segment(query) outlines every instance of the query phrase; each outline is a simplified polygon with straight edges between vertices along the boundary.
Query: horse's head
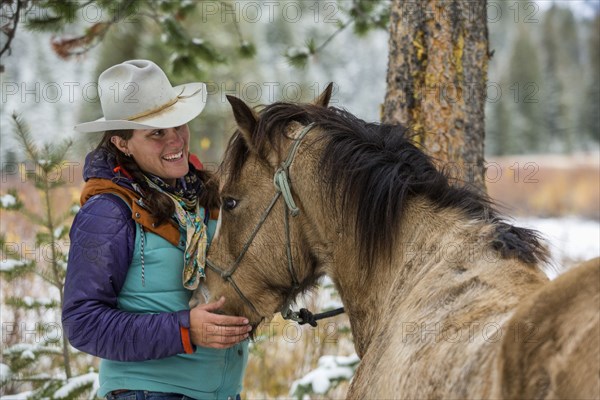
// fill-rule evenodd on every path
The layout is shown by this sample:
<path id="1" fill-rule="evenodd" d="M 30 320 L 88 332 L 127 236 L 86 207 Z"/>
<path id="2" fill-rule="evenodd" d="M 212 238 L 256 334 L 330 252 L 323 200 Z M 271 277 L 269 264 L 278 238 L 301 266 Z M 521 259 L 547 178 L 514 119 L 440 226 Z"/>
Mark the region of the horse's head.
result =
<path id="1" fill-rule="evenodd" d="M 322 254 L 315 254 L 319 233 L 314 231 L 307 208 L 315 207 L 311 201 L 317 195 L 311 186 L 301 183 L 313 179 L 318 163 L 311 155 L 311 143 L 315 143 L 316 132 L 310 132 L 311 127 L 306 115 L 297 114 L 285 103 L 274 103 L 258 115 L 242 101 L 234 97 L 228 96 L 238 128 L 229 143 L 221 169 L 221 200 L 220 225 L 209 251 L 206 272 L 206 279 L 200 290 L 206 300 L 213 301 L 224 295 L 227 300 L 223 312 L 227 314 L 247 316 L 254 325 L 278 312 L 284 304 L 312 286 L 323 272 L 320 267 Z M 329 101 L 332 88 L 330 84 L 314 104 L 293 107 L 325 108 Z"/>

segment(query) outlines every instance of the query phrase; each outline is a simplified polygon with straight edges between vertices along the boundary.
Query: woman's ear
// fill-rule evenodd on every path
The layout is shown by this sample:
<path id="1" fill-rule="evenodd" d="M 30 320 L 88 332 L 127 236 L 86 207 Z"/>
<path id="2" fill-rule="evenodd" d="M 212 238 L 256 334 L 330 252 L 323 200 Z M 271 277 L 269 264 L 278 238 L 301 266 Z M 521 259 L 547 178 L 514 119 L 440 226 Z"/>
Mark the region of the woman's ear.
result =
<path id="1" fill-rule="evenodd" d="M 130 156 L 129 149 L 128 151 L 127 145 L 127 141 L 122 138 L 118 136 L 112 136 L 110 139 L 111 143 L 120 151 L 124 153 L 126 156 Z"/>

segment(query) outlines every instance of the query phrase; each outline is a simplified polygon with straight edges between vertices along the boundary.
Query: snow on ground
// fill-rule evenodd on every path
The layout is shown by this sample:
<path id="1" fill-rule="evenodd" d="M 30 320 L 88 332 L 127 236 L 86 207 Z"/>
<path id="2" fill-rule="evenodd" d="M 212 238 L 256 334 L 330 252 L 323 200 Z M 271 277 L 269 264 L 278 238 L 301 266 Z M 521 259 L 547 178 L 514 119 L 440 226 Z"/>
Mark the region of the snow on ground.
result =
<path id="1" fill-rule="evenodd" d="M 16 198 L 13 196 L 9 194 L 4 194 L 6 195 L 0 196 L 0 204 L 3 208 L 7 208 L 15 205 L 16 203 Z"/>

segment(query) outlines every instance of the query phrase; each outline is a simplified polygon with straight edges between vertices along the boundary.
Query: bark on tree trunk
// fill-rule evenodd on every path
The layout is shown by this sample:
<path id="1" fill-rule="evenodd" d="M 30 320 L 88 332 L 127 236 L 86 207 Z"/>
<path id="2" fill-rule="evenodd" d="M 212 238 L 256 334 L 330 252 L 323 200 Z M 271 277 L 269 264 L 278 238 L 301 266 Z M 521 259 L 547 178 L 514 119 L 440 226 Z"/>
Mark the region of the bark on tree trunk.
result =
<path id="1" fill-rule="evenodd" d="M 426 0 L 419 2 L 400 0 L 394 0 L 391 11 L 387 87 L 382 119 L 383 123 L 400 123 L 411 128 L 418 143 L 456 178 L 464 180 L 485 192 L 484 169 L 484 112 L 489 54 L 488 49 L 487 6 L 486 1 L 459 0 L 449 1 Z"/>

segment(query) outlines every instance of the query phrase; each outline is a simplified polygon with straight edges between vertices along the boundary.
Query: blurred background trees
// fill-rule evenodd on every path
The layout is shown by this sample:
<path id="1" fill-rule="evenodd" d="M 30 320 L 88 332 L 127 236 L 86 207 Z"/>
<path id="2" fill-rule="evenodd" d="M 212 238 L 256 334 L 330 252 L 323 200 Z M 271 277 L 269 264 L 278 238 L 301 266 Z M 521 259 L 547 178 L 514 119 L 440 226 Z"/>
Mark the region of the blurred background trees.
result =
<path id="1" fill-rule="evenodd" d="M 111 65 L 133 58 L 150 58 L 163 67 L 174 84 L 200 80 L 208 84 L 209 102 L 201 117 L 192 122 L 192 149 L 210 169 L 219 161 L 228 138 L 234 128 L 225 94 L 236 95 L 254 106 L 278 101 L 310 101 L 330 82 L 336 83 L 331 105 L 345 108 L 367 121 L 384 119 L 391 0 L 257 1 L 244 0 L 204 1 L 136 0 L 105 1 L 4 0 L 0 1 L 1 103 L 0 122 L 1 196 L 11 189 L 18 191 L 26 209 L 40 212 L 44 208 L 30 184 L 22 181 L 14 166 L 22 166 L 27 157 L 10 137 L 12 111 L 20 112 L 30 124 L 32 140 L 44 142 L 73 137 L 72 126 L 78 122 L 101 117 L 94 84 L 99 74 Z M 487 1 L 487 21 L 469 21 L 487 25 L 489 33 L 489 53 L 485 107 L 486 157 L 528 155 L 501 167 L 508 181 L 499 192 L 513 193 L 543 216 L 578 212 L 583 204 L 592 205 L 586 216 L 598 219 L 596 171 L 581 173 L 575 181 L 571 175 L 540 171 L 531 154 L 570 154 L 593 149 L 596 159 L 600 140 L 600 3 L 593 1 Z M 293 327 L 275 319 L 280 325 L 265 328 L 267 334 L 253 345 L 246 386 L 249 397 L 289 396 L 292 375 L 297 381 L 298 396 L 325 387 L 312 385 L 305 374 L 316 366 L 320 355 L 349 355 L 353 349 L 345 317 L 336 317 L 334 330 Z M 58 322 L 56 310 L 28 311 L 26 303 L 12 305 L 10 298 L 26 296 L 44 286 L 3 277 L 2 296 L 3 349 L 15 343 L 5 341 L 4 321 L 30 321 L 32 311 L 38 321 Z M 10 246 L 19 243 L 38 247 L 53 239 L 37 235 L 45 229 L 19 219 L 2 209 L 2 261 L 11 259 Z M 83 155 L 100 139 L 95 134 L 77 136 L 70 156 L 79 179 Z M 70 181 L 55 204 L 69 204 L 78 198 L 80 181 Z M 5 353 L 1 362 L 18 368 L 31 354 Z M 73 375 L 88 376 L 88 365 L 95 365 L 79 353 L 83 360 L 73 364 Z M 401 18 L 420 2 L 395 2 Z M 43 367 L 60 369 L 61 350 Z M 347 368 L 346 360 L 327 359 L 327 365 Z M 538 181 L 559 183 L 541 191 L 534 183 Z M 320 298 L 306 299 L 317 307 L 330 307 Z M 330 397 L 343 397 L 344 382 L 334 392 L 328 391 Z M 494 168 L 486 179 L 495 183 Z M 418 51 L 423 42 L 416 40 L 412 45 Z M 423 23 L 448 22 L 440 21 L 422 19 Z M 597 222 L 589 232 L 597 232 Z M 9 341 L 21 336 L 5 336 Z"/>
<path id="2" fill-rule="evenodd" d="M 565 2 L 552 2 L 550 7 L 542 10 L 536 2 L 494 2 L 494 14 L 505 15 L 496 22 L 488 15 L 490 31 L 490 49 L 495 51 L 490 67 L 486 116 L 487 154 L 494 155 L 541 153 L 568 153 L 598 146 L 599 105 L 598 100 L 600 71 L 599 66 L 599 53 L 600 19 L 597 2 L 595 11 L 586 17 L 575 15 Z"/>
<path id="3" fill-rule="evenodd" d="M 133 0 L 73 2 L 22 1 L 2 1 L 3 43 L 3 105 L 13 109 L 12 98 L 26 97 L 27 101 L 13 104 L 24 113 L 34 88 L 30 86 L 13 89 L 12 82 L 26 82 L 35 76 L 39 82 L 56 82 L 70 71 L 72 81 L 94 82 L 101 71 L 114 64 L 130 58 L 151 58 L 164 67 L 175 84 L 195 79 L 208 82 L 212 102 L 195 128 L 204 134 L 191 145 L 204 159 L 216 162 L 219 158 L 230 126 L 224 122 L 224 94 L 236 94 L 255 105 L 280 100 L 305 101 L 313 97 L 331 80 L 337 84 L 333 99 L 365 119 L 379 120 L 386 87 L 383 76 L 387 65 L 387 31 L 391 0 L 303 1 L 138 1 Z M 486 105 L 486 151 L 488 155 L 549 152 L 571 152 L 599 142 L 599 26 L 598 2 L 578 2 L 578 7 L 568 6 L 567 2 L 510 2 L 490 1 L 486 6 L 491 58 L 489 65 Z M 88 86 L 86 101 L 72 101 L 59 112 L 61 135 L 69 135 L 68 114 L 76 121 L 98 117 L 100 110 Z M 17 4 L 21 4 L 20 34 L 10 41 L 10 23 Z M 401 17 L 410 22 L 417 3 L 399 2 Z M 59 56 L 81 66 L 71 71 L 53 69 Z M 52 98 L 52 89 L 41 86 L 42 95 Z M 473 13 L 468 21 L 478 23 L 479 17 Z M 441 14 L 436 17 L 443 23 L 449 17 Z M 74 94 L 81 94 L 82 88 L 76 86 Z M 2 155 L 9 151 L 9 146 L 3 146 Z M 66 97 L 67 89 L 63 86 L 62 97 Z"/>

